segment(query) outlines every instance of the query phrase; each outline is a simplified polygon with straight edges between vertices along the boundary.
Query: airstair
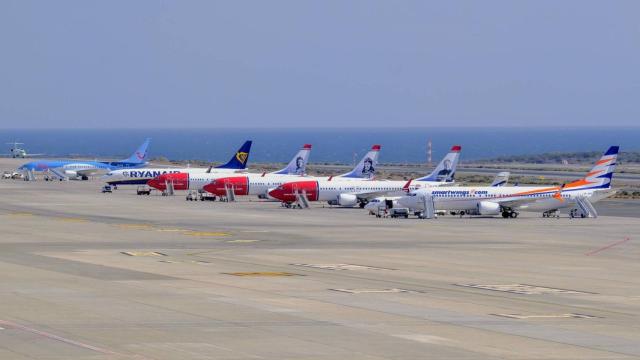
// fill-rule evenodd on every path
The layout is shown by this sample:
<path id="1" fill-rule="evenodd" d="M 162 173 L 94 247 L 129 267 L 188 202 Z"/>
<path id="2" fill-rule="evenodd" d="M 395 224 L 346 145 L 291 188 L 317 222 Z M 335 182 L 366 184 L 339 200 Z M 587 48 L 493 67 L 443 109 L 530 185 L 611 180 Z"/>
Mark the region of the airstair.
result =
<path id="1" fill-rule="evenodd" d="M 175 193 L 175 189 L 173 181 L 167 180 L 165 180 L 165 189 L 163 193 L 163 196 L 173 196 Z"/>
<path id="2" fill-rule="evenodd" d="M 597 212 L 593 205 L 588 199 L 588 198 L 584 196 L 580 196 L 576 198 L 576 203 L 584 216 L 584 217 L 591 218 L 597 218 L 598 216 Z"/>
<path id="3" fill-rule="evenodd" d="M 61 180 L 66 181 L 70 179 L 63 173 L 56 169 L 53 169 L 51 168 L 47 170 Z"/>
<path id="4" fill-rule="evenodd" d="M 434 197 L 430 194 L 425 194 L 427 195 L 422 195 L 420 200 L 422 201 L 424 210 L 423 210 L 421 218 L 428 219 L 432 219 L 436 217 L 435 214 L 435 206 L 433 198 Z"/>
<path id="5" fill-rule="evenodd" d="M 294 190 L 296 198 L 296 202 L 299 207 L 302 208 L 309 208 L 310 206 L 307 197 L 306 190 L 299 191 L 300 190 Z"/>
<path id="6" fill-rule="evenodd" d="M 236 202 L 235 191 L 234 185 L 227 183 L 225 185 L 225 191 L 227 202 Z"/>

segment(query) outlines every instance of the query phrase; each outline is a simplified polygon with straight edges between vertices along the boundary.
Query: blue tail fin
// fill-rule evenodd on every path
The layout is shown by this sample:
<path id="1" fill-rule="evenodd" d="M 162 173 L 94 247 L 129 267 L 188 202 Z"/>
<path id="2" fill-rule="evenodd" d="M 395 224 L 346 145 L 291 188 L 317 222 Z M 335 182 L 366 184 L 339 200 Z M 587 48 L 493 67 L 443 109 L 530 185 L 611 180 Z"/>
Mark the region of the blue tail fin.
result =
<path id="1" fill-rule="evenodd" d="M 311 150 L 311 144 L 304 144 L 303 148 L 296 154 L 286 167 L 277 171 L 271 173 L 273 174 L 299 175 L 304 175 L 306 172 L 306 168 Z"/>
<path id="2" fill-rule="evenodd" d="M 449 152 L 442 160 L 433 171 L 433 172 L 426 176 L 421 178 L 415 179 L 415 181 L 423 181 L 446 182 L 450 182 L 454 180 L 456 168 L 460 156 L 461 146 L 457 145 L 454 145 Z"/>
<path id="3" fill-rule="evenodd" d="M 143 144 L 128 158 L 121 161 L 121 162 L 126 163 L 140 164 L 145 163 L 147 156 L 147 150 L 151 140 L 150 138 L 147 138 Z"/>
<path id="4" fill-rule="evenodd" d="M 252 141 L 248 139 L 235 154 L 226 164 L 222 165 L 216 166 L 216 168 L 236 169 L 246 169 L 251 147 Z"/>

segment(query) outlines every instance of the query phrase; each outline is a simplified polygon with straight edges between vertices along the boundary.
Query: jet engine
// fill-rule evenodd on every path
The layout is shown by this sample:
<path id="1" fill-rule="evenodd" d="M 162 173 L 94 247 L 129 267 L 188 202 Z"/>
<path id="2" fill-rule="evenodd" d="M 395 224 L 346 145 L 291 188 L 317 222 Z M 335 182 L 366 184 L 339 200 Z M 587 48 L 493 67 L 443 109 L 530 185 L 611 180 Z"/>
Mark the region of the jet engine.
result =
<path id="1" fill-rule="evenodd" d="M 494 202 L 486 201 L 482 201 L 477 204 L 477 211 L 479 215 L 498 215 L 501 213 L 501 209 L 499 204 Z"/>
<path id="2" fill-rule="evenodd" d="M 355 206 L 358 202 L 357 196 L 352 194 L 340 194 L 337 199 L 337 201 L 338 205 L 343 206 Z"/>

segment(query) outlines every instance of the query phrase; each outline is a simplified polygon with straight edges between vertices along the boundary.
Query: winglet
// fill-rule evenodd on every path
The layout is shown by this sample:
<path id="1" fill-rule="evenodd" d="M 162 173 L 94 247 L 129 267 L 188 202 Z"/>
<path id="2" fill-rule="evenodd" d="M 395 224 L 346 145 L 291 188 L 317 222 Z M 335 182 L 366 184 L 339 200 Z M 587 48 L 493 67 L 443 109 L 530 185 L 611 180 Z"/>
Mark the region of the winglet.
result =
<path id="1" fill-rule="evenodd" d="M 402 187 L 403 191 L 408 192 L 409 192 L 409 188 L 411 183 L 413 180 L 414 179 L 409 179 L 407 183 Z"/>

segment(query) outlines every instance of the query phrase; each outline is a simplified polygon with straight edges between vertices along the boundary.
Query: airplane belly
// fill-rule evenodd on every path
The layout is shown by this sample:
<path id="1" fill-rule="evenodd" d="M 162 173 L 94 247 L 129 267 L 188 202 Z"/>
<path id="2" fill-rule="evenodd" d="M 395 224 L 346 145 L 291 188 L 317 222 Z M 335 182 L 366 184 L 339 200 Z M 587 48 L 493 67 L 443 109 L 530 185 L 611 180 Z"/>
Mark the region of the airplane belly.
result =
<path id="1" fill-rule="evenodd" d="M 250 184 L 248 187 L 248 195 L 267 195 L 270 187 L 264 184 Z"/>
<path id="2" fill-rule="evenodd" d="M 437 199 L 437 197 L 434 201 L 435 208 L 439 210 L 472 210 L 477 208 L 478 200 L 472 200 L 450 199 Z"/>
<path id="3" fill-rule="evenodd" d="M 336 200 L 339 192 L 335 190 L 318 190 L 318 201 L 325 201 Z"/>
<path id="4" fill-rule="evenodd" d="M 572 207 L 575 203 L 571 200 L 567 199 L 563 199 L 563 201 L 553 198 L 545 198 L 547 199 L 542 199 L 517 207 L 517 210 L 521 211 L 530 212 L 543 212 L 563 208 Z"/>

